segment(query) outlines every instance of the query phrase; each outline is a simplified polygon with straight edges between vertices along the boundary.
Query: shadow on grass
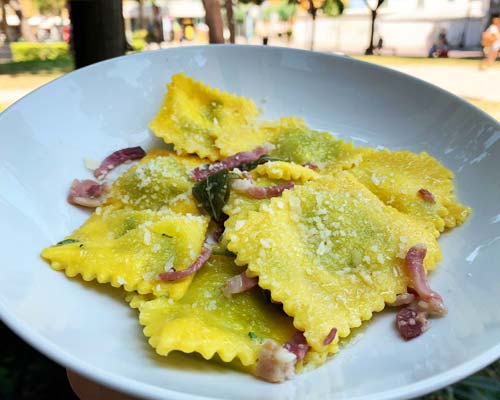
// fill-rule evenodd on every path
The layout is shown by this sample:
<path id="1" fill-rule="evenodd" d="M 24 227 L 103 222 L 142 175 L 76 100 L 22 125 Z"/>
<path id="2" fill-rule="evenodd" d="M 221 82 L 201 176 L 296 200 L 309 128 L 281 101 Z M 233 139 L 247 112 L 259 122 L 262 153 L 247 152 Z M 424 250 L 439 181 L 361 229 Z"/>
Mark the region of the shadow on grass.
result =
<path id="1" fill-rule="evenodd" d="M 9 63 L 0 64 L 0 74 L 22 74 L 20 73 L 35 74 L 60 73 L 66 73 L 72 71 L 74 68 L 74 64 L 72 58 L 68 57 L 62 57 L 54 60 L 36 61 L 8 62 Z"/>

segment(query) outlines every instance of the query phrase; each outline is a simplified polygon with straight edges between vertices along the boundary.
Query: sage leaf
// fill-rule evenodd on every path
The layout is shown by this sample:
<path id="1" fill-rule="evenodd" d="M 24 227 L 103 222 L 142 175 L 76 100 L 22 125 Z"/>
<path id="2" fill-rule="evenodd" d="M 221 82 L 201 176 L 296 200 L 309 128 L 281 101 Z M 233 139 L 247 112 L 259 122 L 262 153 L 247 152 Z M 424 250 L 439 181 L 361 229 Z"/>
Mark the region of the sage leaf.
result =
<path id="1" fill-rule="evenodd" d="M 228 199 L 230 194 L 229 173 L 227 169 L 224 169 L 198 182 L 193 186 L 192 193 L 199 204 L 214 220 L 219 222 L 224 219 L 224 214 L 222 210 Z"/>

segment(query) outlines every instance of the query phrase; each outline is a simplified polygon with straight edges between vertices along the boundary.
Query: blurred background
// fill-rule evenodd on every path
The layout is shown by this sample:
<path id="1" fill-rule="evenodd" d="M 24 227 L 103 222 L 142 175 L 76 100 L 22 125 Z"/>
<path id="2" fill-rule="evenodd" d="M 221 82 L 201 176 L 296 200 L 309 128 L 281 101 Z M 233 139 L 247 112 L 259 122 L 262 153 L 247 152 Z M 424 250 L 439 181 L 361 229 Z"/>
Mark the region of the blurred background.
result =
<path id="1" fill-rule="evenodd" d="M 336 52 L 398 70 L 428 81 L 460 96 L 500 120 L 500 64 L 497 60 L 500 26 L 500 0 L 211 0 L 0 0 L 0 113 L 15 101 L 41 85 L 75 69 L 106 59 L 130 53 L 180 46 L 220 43 L 284 46 L 326 52 Z M 0 354 L 0 399 L 76 399 L 67 382 L 65 371 L 25 344 L 0 323 L 0 336 L 2 347 Z M 500 361 L 461 382 L 425 397 L 426 400 L 496 400 L 500 399 Z"/>
<path id="2" fill-rule="evenodd" d="M 500 115 L 500 66 L 495 61 L 498 51 L 494 49 L 495 38 L 485 31 L 492 29 L 492 19 L 500 13 L 500 0 L 197 0 L 0 0 L 0 111 L 36 87 L 74 69 L 108 58 L 134 52 L 211 43 L 261 44 L 341 53 L 393 68 L 431 82 L 464 98 L 499 119 Z M 490 62 L 483 61 L 488 53 Z"/>

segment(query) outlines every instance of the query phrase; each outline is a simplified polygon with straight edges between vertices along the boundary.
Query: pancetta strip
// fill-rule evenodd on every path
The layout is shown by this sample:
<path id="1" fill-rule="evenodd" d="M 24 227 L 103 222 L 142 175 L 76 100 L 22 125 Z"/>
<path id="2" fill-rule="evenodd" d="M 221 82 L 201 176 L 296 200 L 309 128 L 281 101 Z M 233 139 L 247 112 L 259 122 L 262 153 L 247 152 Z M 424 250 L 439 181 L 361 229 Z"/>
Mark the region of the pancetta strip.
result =
<path id="1" fill-rule="evenodd" d="M 334 339 L 337 333 L 337 329 L 336 328 L 332 328 L 326 338 L 324 339 L 323 344 L 324 345 L 326 346 L 330 344 Z"/>
<path id="2" fill-rule="evenodd" d="M 198 182 L 224 169 L 232 170 L 233 169 L 244 163 L 252 162 L 258 160 L 262 156 L 268 153 L 274 149 L 274 145 L 268 144 L 267 143 L 257 147 L 251 151 L 237 153 L 220 161 L 210 165 L 198 167 L 191 171 L 191 175 L 194 180 Z"/>
<path id="3" fill-rule="evenodd" d="M 416 292 L 420 298 L 422 300 L 428 303 L 432 309 L 444 315 L 446 312 L 446 307 L 441 296 L 430 288 L 423 264 L 423 262 L 427 252 L 425 244 L 417 244 L 409 249 L 405 258 L 405 263 L 410 279 L 410 285 Z"/>
<path id="4" fill-rule="evenodd" d="M 226 281 L 225 285 L 222 290 L 223 294 L 227 297 L 229 297 L 233 294 L 241 293 L 246 291 L 254 287 L 258 284 L 258 278 L 254 277 L 255 278 L 250 278 L 246 275 L 246 271 L 244 271 L 240 274 L 230 278 Z"/>
<path id="5" fill-rule="evenodd" d="M 103 160 L 98 168 L 94 170 L 94 176 L 99 179 L 103 178 L 111 171 L 118 166 L 125 162 L 140 159 L 144 157 L 147 153 L 140 147 L 132 147 L 128 148 L 125 148 L 114 152 Z"/>
<path id="6" fill-rule="evenodd" d="M 163 272 L 158 275 L 158 279 L 166 281 L 172 281 L 184 278 L 194 273 L 200 269 L 210 257 L 212 253 L 212 249 L 205 243 L 202 249 L 202 251 L 198 258 L 187 269 L 179 271 L 174 270 Z"/>
<path id="7" fill-rule="evenodd" d="M 265 187 L 258 186 L 254 184 L 249 180 L 245 179 L 238 179 L 233 181 L 231 187 L 235 190 L 239 192 L 245 193 L 254 198 L 259 199 L 264 199 L 281 196 L 282 192 L 287 189 L 293 189 L 295 185 L 293 181 L 288 182 L 281 184 L 274 185 Z"/>

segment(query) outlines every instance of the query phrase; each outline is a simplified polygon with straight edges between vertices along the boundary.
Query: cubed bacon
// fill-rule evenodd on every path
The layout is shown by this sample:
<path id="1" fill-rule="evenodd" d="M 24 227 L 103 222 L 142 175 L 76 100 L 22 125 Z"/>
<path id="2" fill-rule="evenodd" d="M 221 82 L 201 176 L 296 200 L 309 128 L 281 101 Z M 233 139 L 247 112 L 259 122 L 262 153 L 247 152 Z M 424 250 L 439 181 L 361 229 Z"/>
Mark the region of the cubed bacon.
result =
<path id="1" fill-rule="evenodd" d="M 93 180 L 84 180 L 82 181 L 75 179 L 72 183 L 68 194 L 67 201 L 71 204 L 77 205 L 90 208 L 94 208 L 101 205 L 103 200 L 102 197 L 104 193 L 105 186 Z"/>
<path id="2" fill-rule="evenodd" d="M 397 328 L 401 335 L 405 340 L 410 340 L 419 336 L 427 329 L 428 325 L 427 319 L 424 313 L 417 310 L 411 307 L 405 307 L 398 312 L 396 319 Z"/>
<path id="3" fill-rule="evenodd" d="M 425 201 L 432 204 L 435 204 L 435 199 L 432 193 L 426 189 L 422 188 L 417 192 L 420 197 Z"/>
<path id="4" fill-rule="evenodd" d="M 285 348 L 278 345 L 275 341 L 269 339 L 265 341 L 260 350 L 254 374 L 258 377 L 270 382 L 279 383 L 294 377 L 295 373 L 296 356 Z"/>
<path id="5" fill-rule="evenodd" d="M 422 244 L 417 244 L 408 250 L 405 260 L 407 271 L 410 278 L 410 283 L 411 287 L 408 288 L 409 293 L 398 295 L 395 302 L 390 305 L 395 306 L 405 305 L 398 313 L 396 319 L 396 326 L 402 337 L 406 340 L 412 339 L 422 334 L 428 327 L 428 315 L 439 316 L 446 315 L 447 309 L 441 296 L 430 288 L 423 264 L 424 259 L 426 255 L 426 247 Z"/>
<path id="6" fill-rule="evenodd" d="M 298 331 L 296 335 L 289 340 L 283 347 L 292 353 L 296 356 L 296 360 L 299 361 L 303 359 L 310 348 L 304 335 L 302 331 Z"/>

